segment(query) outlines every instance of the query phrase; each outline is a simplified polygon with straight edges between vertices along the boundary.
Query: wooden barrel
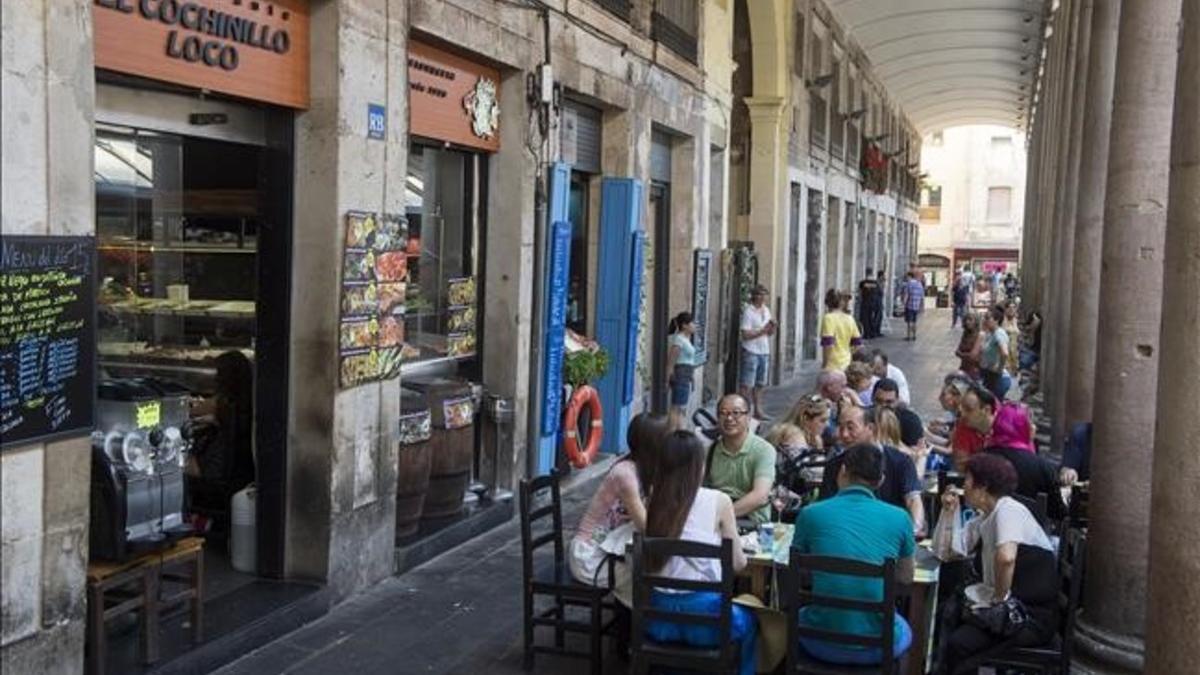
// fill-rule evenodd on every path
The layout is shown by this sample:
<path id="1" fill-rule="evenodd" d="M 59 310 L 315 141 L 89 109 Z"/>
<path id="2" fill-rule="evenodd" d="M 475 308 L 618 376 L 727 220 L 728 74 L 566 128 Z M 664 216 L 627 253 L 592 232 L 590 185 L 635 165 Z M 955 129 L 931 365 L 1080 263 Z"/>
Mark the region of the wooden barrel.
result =
<path id="1" fill-rule="evenodd" d="M 430 479 L 431 459 L 431 415 L 424 396 L 419 393 L 401 389 L 401 396 L 398 446 L 398 463 L 396 505 L 396 538 L 416 534 L 424 508 Z"/>
<path id="2" fill-rule="evenodd" d="M 469 383 L 457 380 L 439 379 L 417 383 L 423 385 L 432 420 L 430 478 L 421 519 L 443 518 L 458 515 L 462 511 L 465 492 L 469 484 L 474 455 L 474 404 Z"/>

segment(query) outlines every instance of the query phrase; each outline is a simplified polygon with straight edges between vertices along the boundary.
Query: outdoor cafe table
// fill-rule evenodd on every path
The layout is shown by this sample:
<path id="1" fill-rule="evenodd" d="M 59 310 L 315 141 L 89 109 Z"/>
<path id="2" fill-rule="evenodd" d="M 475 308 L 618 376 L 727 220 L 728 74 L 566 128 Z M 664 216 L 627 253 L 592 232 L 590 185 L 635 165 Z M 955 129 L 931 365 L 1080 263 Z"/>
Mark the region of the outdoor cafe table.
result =
<path id="1" fill-rule="evenodd" d="M 930 639 L 935 619 L 940 562 L 925 545 L 917 547 L 914 557 L 914 579 L 911 585 L 903 584 L 899 592 L 910 597 L 906 618 L 913 632 L 913 645 L 906 656 L 906 675 L 921 675 L 925 673 L 931 648 Z M 768 605 L 772 605 L 766 591 L 767 581 L 775 570 L 788 564 L 794 533 L 794 526 L 786 523 L 775 523 L 775 544 L 773 552 L 767 553 L 761 552 L 747 555 L 747 566 L 741 574 L 749 578 L 752 593 Z"/>

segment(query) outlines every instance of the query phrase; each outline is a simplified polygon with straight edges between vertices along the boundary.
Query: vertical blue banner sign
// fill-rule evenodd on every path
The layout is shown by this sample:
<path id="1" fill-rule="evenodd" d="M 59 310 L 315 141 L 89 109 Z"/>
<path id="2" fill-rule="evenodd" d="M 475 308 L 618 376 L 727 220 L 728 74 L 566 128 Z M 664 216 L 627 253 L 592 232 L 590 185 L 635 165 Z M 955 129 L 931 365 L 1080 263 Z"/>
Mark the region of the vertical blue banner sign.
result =
<path id="1" fill-rule="evenodd" d="M 621 402 L 625 405 L 632 404 L 635 386 L 642 298 L 642 283 L 644 271 L 644 250 L 646 235 L 644 231 L 636 230 L 632 235 L 628 304 L 629 317 L 626 332 L 627 345 L 625 355 L 626 361 Z"/>
<path id="2" fill-rule="evenodd" d="M 548 178 L 549 192 L 547 221 L 549 225 L 539 272 L 545 275 L 544 300 L 541 315 L 533 317 L 535 330 L 540 327 L 542 344 L 541 376 L 542 392 L 541 402 L 530 402 L 541 407 L 541 422 L 536 433 L 537 475 L 545 475 L 554 468 L 559 447 L 559 434 L 563 405 L 562 396 L 565 325 L 568 289 L 571 228 L 568 213 L 571 165 L 559 162 L 551 165 Z"/>
<path id="3" fill-rule="evenodd" d="M 549 251 L 547 289 L 547 318 L 545 328 L 545 387 L 543 395 L 542 435 L 547 436 L 556 434 L 559 429 L 563 406 L 563 367 L 565 348 L 565 334 L 572 225 L 566 221 L 560 221 L 553 224 Z"/>

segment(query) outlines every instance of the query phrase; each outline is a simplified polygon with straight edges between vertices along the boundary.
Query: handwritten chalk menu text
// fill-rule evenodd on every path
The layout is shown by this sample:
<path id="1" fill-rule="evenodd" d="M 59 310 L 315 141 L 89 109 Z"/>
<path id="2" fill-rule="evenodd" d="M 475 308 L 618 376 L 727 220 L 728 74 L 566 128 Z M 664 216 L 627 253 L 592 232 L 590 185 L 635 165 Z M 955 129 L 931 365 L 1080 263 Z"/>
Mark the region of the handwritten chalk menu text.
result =
<path id="1" fill-rule="evenodd" d="M 6 448 L 53 436 L 90 433 L 93 426 L 95 379 L 95 336 L 94 238 L 86 237 L 4 236 L 0 240 L 0 444 Z"/>

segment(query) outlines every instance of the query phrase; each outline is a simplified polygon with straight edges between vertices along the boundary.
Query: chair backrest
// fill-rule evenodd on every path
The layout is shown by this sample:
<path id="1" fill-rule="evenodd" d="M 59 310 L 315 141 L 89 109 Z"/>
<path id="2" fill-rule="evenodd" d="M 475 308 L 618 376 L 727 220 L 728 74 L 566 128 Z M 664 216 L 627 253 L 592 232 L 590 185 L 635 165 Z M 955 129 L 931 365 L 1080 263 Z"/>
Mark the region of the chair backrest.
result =
<path id="1" fill-rule="evenodd" d="M 1024 495 L 1013 493 L 1009 495 L 1019 502 L 1027 508 L 1041 527 L 1045 530 L 1049 524 L 1048 513 L 1048 499 L 1047 494 L 1043 492 L 1038 492 L 1035 498 L 1030 498 Z"/>
<path id="2" fill-rule="evenodd" d="M 952 486 L 962 488 L 965 484 L 965 475 L 958 473 L 954 473 L 943 470 L 938 472 L 937 479 L 938 495 L 940 496 L 945 493 L 948 488 Z"/>
<path id="3" fill-rule="evenodd" d="M 632 546 L 633 578 L 632 637 L 635 653 L 640 651 L 645 640 L 646 620 L 664 621 L 679 625 L 705 626 L 715 630 L 718 638 L 715 648 L 719 648 L 719 660 L 723 663 L 732 664 L 735 646 L 731 643 L 732 627 L 732 602 L 734 583 L 732 540 L 724 538 L 719 546 L 678 539 L 644 537 L 635 533 Z M 721 580 L 709 581 L 678 579 L 662 576 L 647 567 L 646 557 L 652 555 L 664 560 L 676 556 L 682 557 L 720 560 Z M 718 593 L 721 597 L 719 614 L 704 614 L 670 611 L 651 606 L 651 594 L 655 588 L 677 591 Z"/>
<path id="4" fill-rule="evenodd" d="M 1070 500 L 1067 519 L 1068 517 L 1067 527 L 1063 528 L 1064 532 L 1070 528 L 1086 528 L 1088 524 L 1088 510 L 1089 490 L 1087 485 L 1076 484 L 1071 487 Z"/>
<path id="5" fill-rule="evenodd" d="M 524 579 L 531 579 L 533 571 L 533 558 L 537 550 L 548 544 L 553 544 L 555 561 L 560 564 L 565 560 L 561 506 L 560 475 L 557 470 L 552 470 L 549 474 L 529 479 L 524 479 L 520 482 L 519 495 L 520 520 L 522 543 L 522 558 Z M 547 501 L 538 505 L 539 500 L 549 497 Z M 548 526 L 542 522 L 548 520 Z"/>
<path id="6" fill-rule="evenodd" d="M 1076 615 L 1081 603 L 1086 561 L 1086 532 L 1076 528 L 1070 528 L 1065 531 L 1060 542 L 1059 561 L 1059 594 L 1058 603 L 1061 614 L 1062 638 L 1061 661 L 1062 673 L 1070 672 L 1070 668 Z"/>
<path id="7" fill-rule="evenodd" d="M 880 673 L 892 673 L 897 671 L 897 661 L 894 655 L 894 617 L 896 610 L 897 583 L 895 577 L 896 560 L 890 558 L 878 565 L 850 559 L 826 556 L 806 555 L 793 550 L 782 584 L 785 610 L 788 624 L 787 649 L 787 673 L 795 672 L 799 664 L 799 637 L 812 638 L 834 643 L 880 649 L 882 657 Z M 877 614 L 880 618 L 880 632 L 877 636 L 843 633 L 805 626 L 799 623 L 799 610 L 805 605 Z M 824 573 L 880 580 L 883 589 L 881 598 L 877 601 L 852 599 L 839 596 L 822 595 L 803 587 L 804 573 Z"/>

